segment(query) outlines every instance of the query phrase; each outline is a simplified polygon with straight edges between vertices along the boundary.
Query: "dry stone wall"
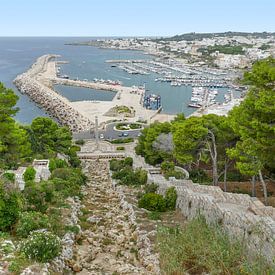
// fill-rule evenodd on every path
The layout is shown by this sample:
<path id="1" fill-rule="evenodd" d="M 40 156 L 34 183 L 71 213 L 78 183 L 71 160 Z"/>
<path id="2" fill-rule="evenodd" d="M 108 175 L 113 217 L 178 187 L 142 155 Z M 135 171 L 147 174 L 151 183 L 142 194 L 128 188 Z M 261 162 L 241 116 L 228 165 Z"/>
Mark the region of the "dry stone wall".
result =
<path id="1" fill-rule="evenodd" d="M 257 198 L 253 198 L 245 194 L 236 194 L 223 192 L 219 187 L 201 185 L 196 184 L 189 180 L 166 180 L 160 177 L 150 179 L 159 185 L 159 193 L 164 195 L 166 190 L 170 187 L 175 187 L 178 196 L 177 201 L 177 206 L 187 219 L 191 219 L 200 214 L 204 216 L 208 224 L 218 224 L 222 226 L 229 235 L 233 238 L 245 239 L 248 245 L 248 253 L 260 252 L 270 262 L 275 261 L 275 208 L 264 206 Z"/>

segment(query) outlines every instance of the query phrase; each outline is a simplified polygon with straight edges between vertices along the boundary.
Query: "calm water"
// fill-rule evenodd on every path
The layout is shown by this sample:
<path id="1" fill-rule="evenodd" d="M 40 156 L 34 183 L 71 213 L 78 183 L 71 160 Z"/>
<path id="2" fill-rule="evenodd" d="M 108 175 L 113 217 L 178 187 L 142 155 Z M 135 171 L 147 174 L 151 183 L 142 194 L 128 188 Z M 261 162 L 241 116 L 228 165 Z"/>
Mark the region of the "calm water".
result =
<path id="1" fill-rule="evenodd" d="M 44 54 L 58 54 L 62 56 L 59 60 L 65 60 L 70 62 L 61 66 L 61 72 L 68 75 L 72 78 L 86 79 L 91 80 L 98 78 L 117 80 L 122 81 L 124 85 L 129 86 L 135 85 L 140 86 L 145 83 L 149 93 L 153 93 L 160 94 L 162 98 L 163 112 L 171 114 L 182 112 L 183 111 L 187 116 L 195 110 L 186 105 L 190 98 L 192 89 L 189 87 L 172 87 L 167 83 L 163 83 L 155 82 L 156 74 L 152 74 L 143 76 L 139 75 L 131 75 L 117 68 L 112 68 L 105 61 L 109 59 L 151 59 L 152 57 L 141 52 L 135 51 L 100 49 L 93 47 L 77 46 L 69 46 L 64 44 L 73 41 L 86 41 L 96 38 L 0 38 L 0 81 L 4 83 L 7 87 L 12 88 L 19 96 L 18 106 L 20 111 L 15 118 L 23 123 L 29 123 L 34 118 L 38 116 L 45 116 L 47 115 L 25 96 L 18 92 L 12 83 L 13 79 L 19 74 L 27 70 L 32 63 L 40 56 Z M 73 101 L 86 100 L 112 100 L 114 93 L 91 90 L 82 88 L 77 88 L 62 86 L 57 86 L 56 90 L 69 99 Z M 222 98 L 223 91 L 218 97 Z"/>

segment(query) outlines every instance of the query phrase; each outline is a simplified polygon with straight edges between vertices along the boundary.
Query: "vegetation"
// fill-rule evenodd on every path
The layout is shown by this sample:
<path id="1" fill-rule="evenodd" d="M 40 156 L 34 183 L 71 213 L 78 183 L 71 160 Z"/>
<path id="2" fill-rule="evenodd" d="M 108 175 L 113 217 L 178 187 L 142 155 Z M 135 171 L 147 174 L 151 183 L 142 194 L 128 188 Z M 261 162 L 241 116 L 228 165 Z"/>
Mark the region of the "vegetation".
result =
<path id="1" fill-rule="evenodd" d="M 119 151 L 124 151 L 125 149 L 125 147 L 123 146 L 120 146 L 116 147 L 116 150 Z"/>
<path id="2" fill-rule="evenodd" d="M 29 181 L 33 181 L 35 179 L 36 171 L 32 166 L 31 166 L 27 167 L 27 168 L 24 173 L 23 176 L 25 182 Z"/>
<path id="3" fill-rule="evenodd" d="M 49 261 L 53 259 L 60 254 L 61 250 L 61 243 L 59 238 L 55 235 L 49 232 L 34 232 L 30 234 L 30 235 L 23 243 L 21 248 L 21 252 L 28 258 L 44 263 Z"/>
<path id="4" fill-rule="evenodd" d="M 81 196 L 80 189 L 86 180 L 79 167 L 80 163 L 76 153 L 80 148 L 73 144 L 71 132 L 65 127 L 61 127 L 55 122 L 48 118 L 37 118 L 28 126 L 22 126 L 16 123 L 13 117 L 17 111 L 16 105 L 17 97 L 12 91 L 0 84 L 0 202 L 0 238 L 11 239 L 16 244 L 15 248 L 7 249 L 7 253 L 14 252 L 14 256 L 8 258 L 10 271 L 19 274 L 23 269 L 34 261 L 47 262 L 60 254 L 61 246 L 59 237 L 63 237 L 66 232 L 76 232 L 77 228 L 65 226 L 63 220 L 64 211 L 62 209 L 68 207 L 64 200 L 70 196 Z M 49 180 L 35 183 L 36 170 L 30 165 L 34 158 L 50 158 L 50 166 L 51 176 Z M 4 170 L 16 168 L 21 165 L 27 167 L 23 176 L 26 186 L 22 192 L 15 187 L 15 174 Z M 61 155 L 63 159 L 56 158 Z M 22 246 L 18 249 L 20 242 Z M 7 232 L 4 236 L 2 232 Z"/>
<path id="5" fill-rule="evenodd" d="M 129 107 L 125 106 L 116 106 L 115 109 L 116 112 L 120 114 L 123 113 L 131 113 L 131 109 Z"/>
<path id="6" fill-rule="evenodd" d="M 115 126 L 117 130 L 131 130 L 140 129 L 142 128 L 141 124 L 137 123 L 129 123 L 131 124 L 123 123 L 119 123 Z"/>
<path id="7" fill-rule="evenodd" d="M 186 273 L 191 274 L 260 274 L 273 274 L 275 270 L 271 267 L 260 257 L 253 259 L 249 258 L 245 249 L 245 244 L 238 240 L 230 240 L 227 234 L 223 232 L 219 225 L 209 226 L 203 217 L 199 217 L 189 222 L 182 228 L 159 227 L 157 235 L 158 248 L 160 255 L 161 270 L 166 274 L 182 274 Z"/>
<path id="8" fill-rule="evenodd" d="M 197 182 L 206 183 L 212 181 L 213 185 L 217 185 L 219 181 L 223 180 L 225 191 L 227 186 L 228 174 L 232 180 L 232 174 L 237 174 L 239 179 L 245 179 L 250 178 L 254 179 L 258 176 L 262 184 L 266 203 L 268 193 L 265 181 L 265 177 L 274 178 L 275 164 L 275 146 L 273 140 L 275 140 L 274 122 L 275 112 L 274 104 L 275 100 L 274 86 L 275 80 L 275 59 L 270 58 L 256 62 L 253 66 L 252 70 L 244 73 L 243 84 L 251 86 L 244 101 L 230 112 L 228 117 L 213 115 L 205 115 L 201 117 L 191 117 L 187 119 L 178 116 L 172 123 L 155 123 L 143 130 L 136 147 L 136 153 L 144 157 L 147 163 L 155 165 L 162 163 L 162 172 L 168 177 L 173 174 L 173 162 L 189 170 L 191 179 Z M 210 179 L 208 170 L 213 171 Z"/>
<path id="9" fill-rule="evenodd" d="M 176 191 L 174 187 L 168 188 L 165 194 L 165 197 L 159 194 L 156 194 L 157 187 L 153 184 L 149 185 L 148 185 L 147 189 L 145 189 L 145 194 L 139 199 L 138 204 L 139 208 L 144 208 L 150 211 L 157 212 L 164 212 L 168 210 L 175 210 L 177 195 Z"/>
<path id="10" fill-rule="evenodd" d="M 116 139 L 109 141 L 113 144 L 121 144 L 130 143 L 134 141 L 134 139 L 132 138 L 123 138 L 121 139 Z"/>
<path id="11" fill-rule="evenodd" d="M 202 48 L 198 49 L 198 52 L 200 52 L 204 55 L 208 55 L 216 52 L 217 51 L 221 53 L 227 54 L 238 55 L 242 55 L 246 52 L 243 50 L 243 46 L 239 45 L 233 45 L 229 44 L 227 45 L 219 45 L 209 46 L 206 48 Z"/>

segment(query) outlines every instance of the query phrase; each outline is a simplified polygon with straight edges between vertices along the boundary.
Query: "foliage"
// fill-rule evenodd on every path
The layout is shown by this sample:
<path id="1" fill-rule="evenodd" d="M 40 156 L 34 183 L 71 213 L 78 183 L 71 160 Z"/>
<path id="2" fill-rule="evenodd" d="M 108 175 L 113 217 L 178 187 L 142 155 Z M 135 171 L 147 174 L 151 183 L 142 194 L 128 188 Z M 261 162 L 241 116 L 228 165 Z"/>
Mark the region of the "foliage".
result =
<path id="1" fill-rule="evenodd" d="M 7 172 L 3 174 L 3 177 L 9 181 L 14 182 L 15 182 L 15 174 L 10 172 Z"/>
<path id="2" fill-rule="evenodd" d="M 144 192 L 147 193 L 156 193 L 157 189 L 158 189 L 158 185 L 154 183 L 150 183 L 152 184 L 146 184 L 144 187 Z"/>
<path id="3" fill-rule="evenodd" d="M 36 260 L 36 261 L 45 263 L 53 259 L 59 255 L 61 251 L 61 243 L 59 238 L 55 235 L 49 232 L 32 232 L 28 238 L 28 239 L 24 241 L 21 247 L 21 252 L 23 253 L 30 259 Z"/>
<path id="4" fill-rule="evenodd" d="M 64 168 L 68 167 L 68 165 L 66 161 L 61 159 L 53 158 L 55 159 L 50 159 L 49 168 L 50 172 L 54 172 L 52 171 L 58 168 Z"/>
<path id="5" fill-rule="evenodd" d="M 116 139 L 109 141 L 113 144 L 121 144 L 130 143 L 134 141 L 134 139 L 130 137 L 126 138 Z"/>
<path id="6" fill-rule="evenodd" d="M 130 157 L 128 157 L 123 160 L 119 160 L 115 159 L 110 160 L 110 170 L 113 171 L 118 171 L 122 169 L 123 168 L 128 167 L 132 167 L 133 165 L 133 159 Z"/>
<path id="7" fill-rule="evenodd" d="M 243 47 L 239 45 L 231 45 L 229 44 L 225 45 L 219 45 L 209 46 L 206 48 L 201 48 L 197 50 L 202 53 L 208 55 L 217 51 L 218 51 L 221 53 L 235 55 L 242 55 L 246 52 L 243 49 Z"/>
<path id="8" fill-rule="evenodd" d="M 177 193 L 175 189 L 175 187 L 171 187 L 167 189 L 165 193 L 165 197 L 166 205 L 167 210 L 175 210 L 177 197 Z"/>
<path id="9" fill-rule="evenodd" d="M 72 135 L 67 127 L 59 127 L 56 122 L 55 122 L 49 118 L 43 117 L 39 117 L 34 119 L 29 129 L 29 133 L 32 145 L 32 148 L 35 153 L 39 153 L 46 157 L 53 156 L 58 152 L 59 153 L 69 154 L 70 147 L 72 146 Z"/>
<path id="10" fill-rule="evenodd" d="M 210 182 L 211 180 L 203 169 L 197 168 L 193 168 L 189 173 L 189 180 L 190 178 L 193 182 L 197 183 L 201 183 Z"/>
<path id="11" fill-rule="evenodd" d="M 30 166 L 28 167 L 27 167 L 23 175 L 24 180 L 25 182 L 29 181 L 33 181 L 35 178 L 36 174 L 36 170 L 31 166 Z"/>
<path id="12" fill-rule="evenodd" d="M 161 195 L 154 193 L 146 193 L 148 194 L 144 194 L 144 195 L 138 202 L 138 207 L 143 208 L 144 208 L 150 211 L 163 212 L 166 210 L 166 202 L 162 195 Z"/>
<path id="13" fill-rule="evenodd" d="M 23 160 L 31 154 L 30 148 L 30 144 L 28 140 L 27 132 L 21 127 L 16 123 L 13 117 L 19 109 L 15 107 L 18 97 L 11 89 L 6 89 L 0 81 L 0 168 L 8 169 L 17 167 L 19 161 Z"/>
<path id="14" fill-rule="evenodd" d="M 0 181 L 0 230 L 3 231 L 7 231 L 11 229 L 16 222 L 23 207 L 23 200 L 21 194 L 16 190 L 11 189 L 7 188 L 4 188 L 2 183 Z"/>
<path id="15" fill-rule="evenodd" d="M 75 144 L 80 145 L 84 145 L 85 143 L 86 142 L 82 139 L 78 140 L 77 141 L 76 139 Z"/>
<path id="16" fill-rule="evenodd" d="M 157 240 L 161 266 L 162 271 L 166 274 L 182 274 L 186 272 L 193 274 L 255 274 L 253 275 L 262 274 L 273 274 L 275 270 L 270 267 L 260 256 L 255 259 L 249 258 L 245 250 L 245 244 L 237 240 L 230 240 L 228 236 L 218 225 L 212 226 L 207 225 L 205 219 L 199 216 L 186 224 L 184 228 L 179 228 L 159 227 L 157 235 Z"/>
<path id="17" fill-rule="evenodd" d="M 36 211 L 40 212 L 45 213 L 48 207 L 48 205 L 46 201 L 46 195 L 43 191 L 42 193 L 41 187 L 40 185 L 33 182 L 28 182 L 25 186 L 23 193 L 24 197 L 26 201 L 26 209 L 30 211 Z"/>
<path id="18" fill-rule="evenodd" d="M 138 143 L 135 149 L 136 153 L 144 157 L 147 163 L 154 165 L 160 163 L 165 159 L 169 157 L 169 154 L 166 153 L 168 152 L 156 150 L 153 146 L 154 142 L 156 141 L 160 134 L 167 134 L 170 132 L 171 128 L 171 124 L 167 122 L 163 123 L 156 122 L 152 124 L 149 127 L 142 130 L 142 134 L 138 139 Z"/>
<path id="19" fill-rule="evenodd" d="M 116 147 L 116 150 L 119 151 L 124 151 L 125 149 L 125 147 L 123 146 L 120 146 Z"/>
<path id="20" fill-rule="evenodd" d="M 18 236 L 26 238 L 30 233 L 32 231 L 39 229 L 44 229 L 49 228 L 49 221 L 48 216 L 39 212 L 31 211 L 28 212 L 22 212 L 20 215 L 16 228 L 16 232 Z"/>
<path id="21" fill-rule="evenodd" d="M 152 211 L 154 212 L 149 212 L 148 214 L 148 218 L 152 220 L 161 220 L 161 213 L 160 212 Z"/>
<path id="22" fill-rule="evenodd" d="M 126 185 L 142 185 L 146 184 L 147 180 L 147 173 L 145 170 L 139 169 L 135 170 L 135 171 L 130 167 L 129 166 L 124 168 L 113 173 L 112 178 L 115 179 L 119 180 L 119 184 Z"/>

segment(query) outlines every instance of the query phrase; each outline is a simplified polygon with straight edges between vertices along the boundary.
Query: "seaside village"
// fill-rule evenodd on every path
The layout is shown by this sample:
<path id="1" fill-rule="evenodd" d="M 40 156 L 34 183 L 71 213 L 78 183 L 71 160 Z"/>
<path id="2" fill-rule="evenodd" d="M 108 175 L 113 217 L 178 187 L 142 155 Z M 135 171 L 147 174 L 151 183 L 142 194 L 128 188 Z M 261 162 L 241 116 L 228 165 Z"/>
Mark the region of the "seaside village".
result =
<path id="1" fill-rule="evenodd" d="M 40 152 L 30 165 L 36 172 L 32 184 L 24 181 L 28 168 L 21 165 L 17 170 L 7 170 L 6 173 L 14 174 L 14 182 L 22 192 L 28 187 L 25 196 L 36 197 L 30 188 L 45 188 L 42 195 L 30 207 L 32 215 L 36 204 L 45 203 L 46 209 L 28 222 L 21 222 L 22 215 L 11 230 L 13 237 L 0 244 L 0 274 L 42 275 L 49 274 L 106 274 L 110 275 L 129 274 L 157 275 L 164 274 L 258 274 L 249 272 L 251 264 L 249 257 L 253 259 L 261 252 L 261 265 L 268 268 L 274 263 L 275 247 L 275 208 L 267 205 L 267 190 L 261 187 L 256 190 L 264 194 L 264 198 L 250 197 L 250 189 L 227 192 L 228 183 L 244 179 L 250 187 L 251 175 L 245 177 L 238 171 L 238 178 L 228 172 L 235 172 L 224 148 L 235 142 L 233 130 L 229 133 L 225 121 L 230 110 L 244 100 L 250 88 L 236 80 L 243 76 L 243 69 L 250 69 L 254 61 L 275 55 L 275 37 L 267 34 L 241 35 L 232 33 L 200 35 L 193 33 L 169 38 L 137 38 L 109 39 L 71 43 L 70 45 L 94 46 L 103 48 L 139 50 L 154 56 L 144 60 L 105 60 L 111 70 L 118 69 L 131 74 L 145 75 L 154 74 L 156 82 L 165 82 L 174 87 L 190 87 L 190 100 L 184 104 L 195 112 L 189 117 L 162 113 L 162 98 L 156 93 L 148 93 L 145 86 L 126 86 L 119 80 L 81 79 L 62 74 L 62 56 L 49 54 L 39 57 L 29 69 L 14 79 L 15 86 L 21 93 L 26 95 L 58 123 L 69 128 L 63 131 L 55 130 L 63 138 L 69 132 L 70 143 L 52 145 L 60 136 L 56 136 L 45 145 L 49 153 L 46 157 Z M 57 92 L 54 85 L 61 85 L 113 92 L 115 96 L 111 101 L 87 100 L 72 102 Z M 206 267 L 202 265 L 193 270 L 195 252 L 202 251 L 197 261 L 215 252 L 217 242 L 222 243 L 220 253 L 213 256 L 214 260 Z M 33 239 L 27 239 L 36 234 L 52 234 L 56 241 L 43 243 L 40 238 L 35 249 L 30 249 Z M 196 236 L 189 237 L 195 231 L 193 226 L 181 244 L 179 238 L 189 222 L 194 220 L 199 222 Z M 56 222 L 64 222 L 61 235 L 58 227 L 49 227 L 51 211 L 61 213 Z M 28 232 L 21 237 L 25 255 L 16 249 L 18 226 L 22 226 Z M 191 243 L 185 256 L 187 260 L 182 266 L 174 255 L 183 255 L 180 250 L 187 242 Z M 211 237 L 213 244 L 208 251 L 200 250 L 203 245 L 195 243 L 204 234 L 206 244 Z M 246 241 L 247 253 L 238 246 L 231 246 L 229 239 Z M 219 147 L 214 130 L 220 131 L 227 143 Z M 204 114 L 225 115 L 211 120 L 204 125 Z M 219 89 L 225 89 L 223 102 L 217 100 Z M 51 249 L 38 258 L 39 252 L 51 245 L 57 249 Z M 212 234 L 212 224 L 224 229 Z M 257 181 L 263 183 L 262 172 L 257 170 Z M 224 158 L 218 163 L 217 150 L 221 150 Z M 108 130 L 116 137 L 107 139 L 105 135 Z M 231 251 L 237 255 L 234 261 L 228 256 Z M 36 137 L 40 143 L 39 131 L 44 132 L 41 126 Z M 203 220 L 197 220 L 198 213 L 204 216 Z M 171 263 L 177 265 L 177 272 L 173 270 Z M 218 168 L 222 175 L 218 179 Z M 259 274 L 271 275 L 275 273 L 260 273 Z M 11 246 L 11 252 L 4 249 Z M 187 131 L 191 137 L 184 136 Z M 55 154 L 53 160 L 48 156 Z M 182 273 L 183 266 L 187 273 Z M 35 227 L 30 229 L 29 223 Z M 228 266 L 223 265 L 228 260 Z"/>

